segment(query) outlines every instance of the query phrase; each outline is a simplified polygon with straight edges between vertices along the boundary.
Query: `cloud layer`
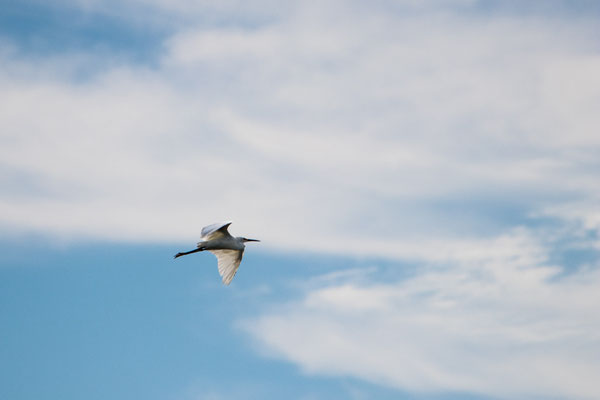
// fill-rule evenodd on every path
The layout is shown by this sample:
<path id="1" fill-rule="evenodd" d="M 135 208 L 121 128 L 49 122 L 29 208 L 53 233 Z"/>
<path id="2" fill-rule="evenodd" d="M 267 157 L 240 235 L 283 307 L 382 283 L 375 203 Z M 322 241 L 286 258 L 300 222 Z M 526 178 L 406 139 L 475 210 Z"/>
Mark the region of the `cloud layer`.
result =
<path id="1" fill-rule="evenodd" d="M 100 69 L 90 67 L 106 55 L 84 54 L 25 58 L 5 45 L 0 79 L 2 111 L 2 166 L 4 179 L 18 189 L 4 194 L 0 206 L 5 228 L 128 240 L 184 239 L 197 232 L 186 227 L 219 218 L 231 218 L 267 237 L 275 246 L 292 246 L 299 238 L 314 237 L 307 245 L 323 251 L 319 241 L 327 238 L 332 249 L 353 251 L 355 240 L 405 239 L 410 235 L 477 235 L 495 225 L 508 229 L 502 218 L 525 218 L 533 213 L 579 219 L 597 230 L 597 218 L 590 214 L 599 197 L 596 187 L 598 137 L 595 133 L 600 88 L 596 72 L 599 62 L 587 21 L 480 15 L 461 16 L 447 11 L 393 9 L 332 5 L 328 8 L 301 3 L 266 22 L 257 17 L 254 26 L 235 25 L 235 15 L 228 25 L 198 27 L 188 24 L 167 38 L 158 51 L 158 66 L 136 65 L 102 59 Z M 588 212 L 568 212 L 572 204 L 582 204 Z"/>

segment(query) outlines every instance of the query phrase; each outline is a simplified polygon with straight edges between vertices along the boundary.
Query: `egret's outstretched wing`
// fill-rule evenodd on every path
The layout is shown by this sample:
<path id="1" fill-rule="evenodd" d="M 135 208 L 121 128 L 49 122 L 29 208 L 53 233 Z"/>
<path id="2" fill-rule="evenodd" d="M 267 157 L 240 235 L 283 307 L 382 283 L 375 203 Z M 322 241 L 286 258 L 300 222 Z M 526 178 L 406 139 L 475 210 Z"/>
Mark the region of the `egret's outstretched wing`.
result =
<path id="1" fill-rule="evenodd" d="M 228 286 L 235 275 L 239 267 L 241 260 L 242 260 L 243 250 L 208 250 L 212 253 L 217 257 L 219 274 L 221 275 L 223 283 Z"/>
<path id="2" fill-rule="evenodd" d="M 228 222 L 217 223 L 204 227 L 201 232 L 201 237 L 202 241 L 214 240 L 219 238 L 231 236 L 227 230 L 228 226 L 233 222 L 230 221 Z"/>

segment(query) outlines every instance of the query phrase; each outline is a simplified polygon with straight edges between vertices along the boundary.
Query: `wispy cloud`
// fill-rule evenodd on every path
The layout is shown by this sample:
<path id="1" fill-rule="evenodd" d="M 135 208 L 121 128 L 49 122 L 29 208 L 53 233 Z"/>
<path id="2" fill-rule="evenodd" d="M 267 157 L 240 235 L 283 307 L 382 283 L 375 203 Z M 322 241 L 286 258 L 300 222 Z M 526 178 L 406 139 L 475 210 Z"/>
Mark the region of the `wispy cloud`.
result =
<path id="1" fill-rule="evenodd" d="M 357 377 L 373 382 L 419 393 L 446 392 L 468 392 L 507 398 L 597 398 L 600 388 L 595 378 L 600 372 L 598 358 L 600 321 L 595 309 L 600 299 L 597 289 L 600 279 L 597 264 L 565 277 L 558 277 L 562 269 L 549 263 L 549 249 L 528 229 L 519 229 L 482 247 L 480 243 L 473 243 L 472 252 L 462 251 L 447 259 L 451 262 L 443 266 L 420 268 L 415 276 L 386 283 L 349 279 L 320 285 L 307 290 L 300 300 L 287 303 L 242 324 L 267 355 L 297 363 L 306 373 Z"/>

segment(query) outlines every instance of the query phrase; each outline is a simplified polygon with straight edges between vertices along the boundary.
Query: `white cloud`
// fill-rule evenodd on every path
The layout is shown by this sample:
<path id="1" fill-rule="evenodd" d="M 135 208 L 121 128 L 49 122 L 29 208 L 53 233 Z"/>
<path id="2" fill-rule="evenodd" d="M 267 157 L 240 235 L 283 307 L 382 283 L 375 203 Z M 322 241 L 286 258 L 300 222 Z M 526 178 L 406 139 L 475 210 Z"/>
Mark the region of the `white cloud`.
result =
<path id="1" fill-rule="evenodd" d="M 120 59 L 104 61 L 85 78 L 73 79 L 97 60 L 98 55 L 76 54 L 64 58 L 22 57 L 12 51 L 1 52 L 0 92 L 0 165 L 11 188 L 25 176 L 29 187 L 3 193 L 0 199 L 0 223 L 6 229 L 125 240 L 184 240 L 197 234 L 201 224 L 232 218 L 238 231 L 248 231 L 277 247 L 305 246 L 312 249 L 361 253 L 376 252 L 393 257 L 424 257 L 431 249 L 471 240 L 480 235 L 482 215 L 489 219 L 485 232 L 490 238 L 507 227 L 494 227 L 504 219 L 503 203 L 516 208 L 521 217 L 578 203 L 597 204 L 598 190 L 594 184 L 598 169 L 594 156 L 599 144 L 595 132 L 600 86 L 595 75 L 598 59 L 590 34 L 594 21 L 548 18 L 452 13 L 452 6 L 469 7 L 468 2 L 429 3 L 428 7 L 405 5 L 397 10 L 383 2 L 371 8 L 349 3 L 297 3 L 251 24 L 234 12 L 237 3 L 179 2 L 191 15 L 207 6 L 226 21 L 220 24 L 185 24 L 164 42 L 165 50 L 155 66 L 123 65 Z M 444 208 L 446 202 L 467 202 L 457 214 Z M 494 199 L 488 213 L 472 211 Z M 101 5 L 88 1 L 90 12 Z M 163 7 L 163 2 L 139 2 Z"/>
<path id="2" fill-rule="evenodd" d="M 600 297 L 597 290 L 600 278 L 597 267 L 564 277 L 556 278 L 561 269 L 548 264 L 548 249 L 530 230 L 520 229 L 487 244 L 473 243 L 471 253 L 460 251 L 447 258 L 451 262 L 444 267 L 420 268 L 415 276 L 394 282 L 376 283 L 363 278 L 332 282 L 309 289 L 301 300 L 281 305 L 241 324 L 267 354 L 299 365 L 305 373 L 350 376 L 389 386 L 420 393 L 460 391 L 507 398 L 570 398 L 591 399 L 600 396 L 600 387 L 596 378 L 600 372 L 598 353 L 600 349 L 600 319 L 595 309 Z"/>

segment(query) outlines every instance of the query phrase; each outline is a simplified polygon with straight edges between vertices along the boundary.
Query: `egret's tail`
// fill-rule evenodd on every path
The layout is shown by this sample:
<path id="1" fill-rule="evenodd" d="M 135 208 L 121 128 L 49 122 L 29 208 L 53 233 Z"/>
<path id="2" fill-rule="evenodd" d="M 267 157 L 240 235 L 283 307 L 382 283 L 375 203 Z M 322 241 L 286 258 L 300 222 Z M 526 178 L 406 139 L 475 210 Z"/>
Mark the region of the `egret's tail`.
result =
<path id="1" fill-rule="evenodd" d="M 175 255 L 174 258 L 177 258 L 181 256 L 190 254 L 201 251 L 205 250 L 206 249 L 202 247 L 186 252 L 180 252 Z"/>

